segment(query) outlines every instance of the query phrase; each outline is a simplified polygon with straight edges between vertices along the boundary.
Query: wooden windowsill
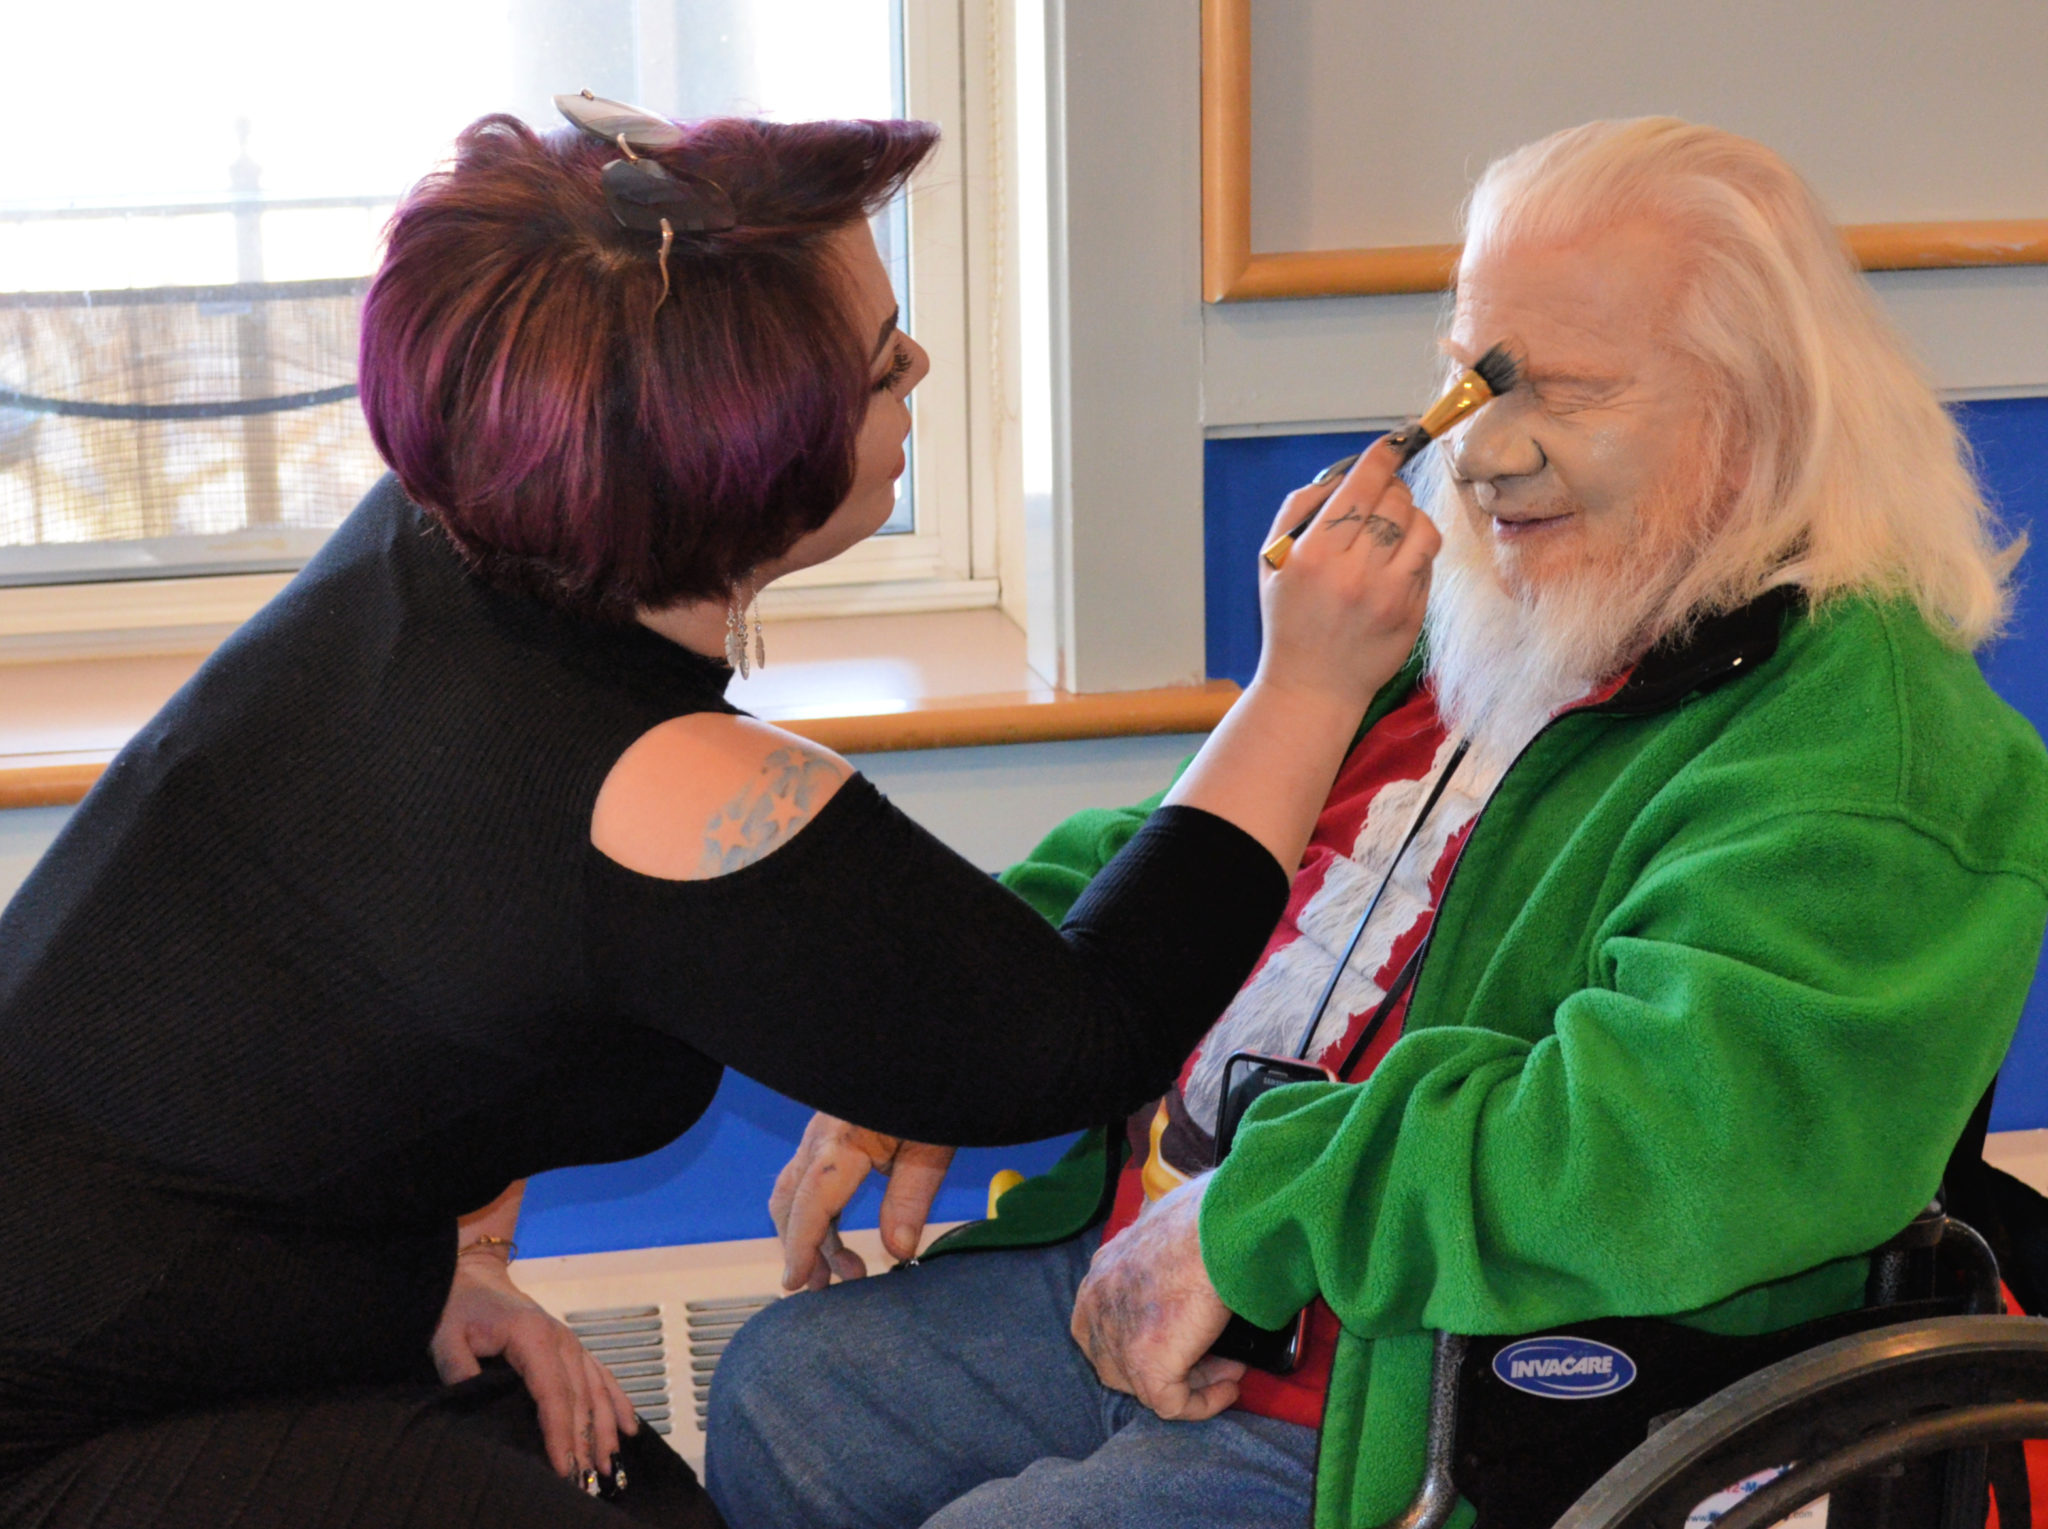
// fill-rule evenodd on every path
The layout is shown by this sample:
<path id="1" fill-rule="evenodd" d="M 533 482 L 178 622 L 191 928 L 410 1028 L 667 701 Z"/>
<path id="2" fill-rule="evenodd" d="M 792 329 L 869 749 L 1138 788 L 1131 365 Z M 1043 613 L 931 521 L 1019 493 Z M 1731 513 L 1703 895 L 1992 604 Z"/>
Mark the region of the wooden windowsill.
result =
<path id="1" fill-rule="evenodd" d="M 771 622 L 766 626 L 769 665 L 730 690 L 737 705 L 844 754 L 1209 731 L 1239 693 L 1230 681 L 1135 692 L 1075 696 L 1044 683 L 1025 663 L 1023 634 L 997 610 Z M 66 660 L 0 666 L 0 810 L 77 803 L 123 744 L 198 667 L 200 654 Z"/>

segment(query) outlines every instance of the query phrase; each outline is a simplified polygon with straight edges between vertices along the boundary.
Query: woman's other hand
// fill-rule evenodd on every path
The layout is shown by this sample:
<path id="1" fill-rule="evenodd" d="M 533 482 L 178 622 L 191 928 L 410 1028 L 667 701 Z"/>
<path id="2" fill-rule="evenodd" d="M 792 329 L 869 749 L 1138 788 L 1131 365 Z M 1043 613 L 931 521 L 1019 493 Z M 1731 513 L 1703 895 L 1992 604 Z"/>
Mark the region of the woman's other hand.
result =
<path id="1" fill-rule="evenodd" d="M 819 1112 L 808 1124 L 796 1153 L 778 1175 L 768 1206 L 785 1255 L 784 1289 L 823 1289 L 833 1278 L 854 1279 L 866 1275 L 865 1261 L 840 1241 L 837 1219 L 871 1169 L 889 1176 L 879 1215 L 880 1236 L 886 1251 L 899 1260 L 913 1257 L 955 1149 L 886 1136 Z"/>
<path id="2" fill-rule="evenodd" d="M 479 1374 L 481 1360 L 500 1356 L 519 1374 L 537 1406 L 547 1455 L 556 1472 L 589 1491 L 598 1480 L 609 1480 L 620 1435 L 637 1433 L 639 1424 L 632 1406 L 612 1374 L 586 1350 L 574 1334 L 513 1284 L 505 1259 L 490 1247 L 458 1254 L 453 1285 L 429 1349 L 443 1383 L 454 1384 Z"/>

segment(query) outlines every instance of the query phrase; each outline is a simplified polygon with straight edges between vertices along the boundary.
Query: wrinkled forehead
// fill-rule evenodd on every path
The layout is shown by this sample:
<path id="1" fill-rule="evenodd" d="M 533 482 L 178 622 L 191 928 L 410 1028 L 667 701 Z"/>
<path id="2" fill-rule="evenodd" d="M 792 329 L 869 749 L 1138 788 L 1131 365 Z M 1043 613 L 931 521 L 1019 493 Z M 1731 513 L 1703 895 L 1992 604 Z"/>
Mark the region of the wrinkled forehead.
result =
<path id="1" fill-rule="evenodd" d="M 1466 365 L 1494 343 L 1508 343 L 1529 367 L 1628 373 L 1658 352 L 1682 282 L 1681 262 L 1674 238 L 1657 224 L 1637 222 L 1564 241 L 1490 243 L 1469 252 L 1458 270 L 1452 326 L 1445 349 Z"/>

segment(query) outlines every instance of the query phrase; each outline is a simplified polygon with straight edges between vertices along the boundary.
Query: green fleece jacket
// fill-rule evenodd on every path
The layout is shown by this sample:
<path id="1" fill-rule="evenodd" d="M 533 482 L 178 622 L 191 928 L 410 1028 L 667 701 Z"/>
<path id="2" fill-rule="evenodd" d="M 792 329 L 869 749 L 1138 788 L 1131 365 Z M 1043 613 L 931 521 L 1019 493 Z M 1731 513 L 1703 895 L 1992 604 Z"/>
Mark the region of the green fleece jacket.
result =
<path id="1" fill-rule="evenodd" d="M 1557 718 L 1510 768 L 1476 825 L 1444 895 L 1403 1036 L 1364 1084 L 1289 1086 L 1258 1101 L 1205 1196 L 1202 1256 L 1225 1302 L 1273 1327 L 1320 1293 L 1343 1324 L 1325 1415 L 1317 1483 L 1317 1526 L 1374 1526 L 1398 1515 L 1421 1480 L 1432 1330 L 1514 1334 L 1605 1315 L 1673 1314 L 1720 1331 L 1766 1331 L 1858 1302 L 1867 1252 L 1925 1206 L 1972 1108 L 1993 1078 L 2014 1030 L 2048 920 L 2048 756 L 2030 726 L 1991 693 L 1971 658 L 1945 647 L 1908 606 L 1843 599 L 1812 615 L 1778 598 L 1705 627 L 1684 651 L 1648 658 L 1614 702 Z M 1052 1173 L 1009 1192 L 996 1219 L 955 1234 L 945 1247 L 1013 1245 L 1070 1237 L 1104 1213 L 1117 1162 L 1110 1133 L 1084 1139 Z M 1005 880 L 1055 918 L 1141 822 L 1150 805 L 1070 819 Z M 1413 690 L 1414 663 L 1378 699 L 1367 726 Z"/>

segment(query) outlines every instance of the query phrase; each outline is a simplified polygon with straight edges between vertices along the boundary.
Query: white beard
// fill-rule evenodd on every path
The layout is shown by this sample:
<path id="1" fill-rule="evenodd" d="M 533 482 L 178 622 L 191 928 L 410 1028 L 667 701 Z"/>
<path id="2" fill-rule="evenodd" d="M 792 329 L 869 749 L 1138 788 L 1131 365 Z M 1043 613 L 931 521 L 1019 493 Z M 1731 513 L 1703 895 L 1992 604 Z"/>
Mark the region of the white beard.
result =
<path id="1" fill-rule="evenodd" d="M 1452 734 L 1469 733 L 1475 755 L 1509 762 L 1551 717 L 1617 675 L 1662 636 L 1657 616 L 1695 554 L 1686 537 L 1660 515 L 1637 519 L 1632 543 L 1532 588 L 1510 589 L 1489 538 L 1448 493 L 1436 516 L 1444 534 L 1425 620 L 1429 673 L 1440 715 Z M 1642 534 L 1645 520 L 1667 534 Z"/>

